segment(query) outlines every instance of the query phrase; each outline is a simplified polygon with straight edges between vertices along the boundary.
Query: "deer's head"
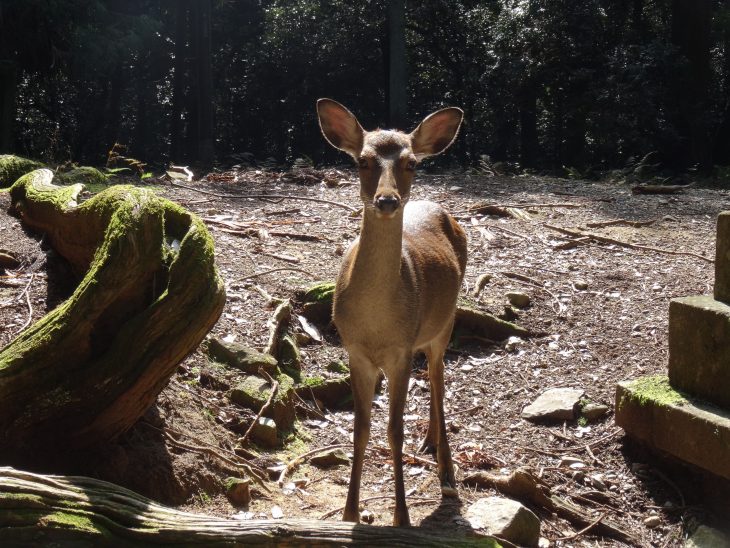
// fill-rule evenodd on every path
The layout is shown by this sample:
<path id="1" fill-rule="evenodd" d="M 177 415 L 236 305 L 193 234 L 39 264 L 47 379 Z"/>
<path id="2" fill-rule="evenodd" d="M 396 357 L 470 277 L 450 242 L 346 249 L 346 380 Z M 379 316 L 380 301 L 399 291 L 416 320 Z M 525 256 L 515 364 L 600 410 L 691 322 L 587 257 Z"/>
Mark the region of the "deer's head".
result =
<path id="1" fill-rule="evenodd" d="M 318 99 L 317 108 L 321 130 L 329 143 L 353 157 L 359 166 L 360 194 L 365 207 L 373 210 L 379 218 L 393 218 L 408 200 L 416 166 L 424 158 L 442 153 L 454 141 L 463 118 L 462 110 L 455 107 L 446 108 L 435 112 L 424 119 L 415 130 L 408 134 L 394 130 L 383 130 L 365 131 L 352 113 L 340 103 L 330 99 Z"/>

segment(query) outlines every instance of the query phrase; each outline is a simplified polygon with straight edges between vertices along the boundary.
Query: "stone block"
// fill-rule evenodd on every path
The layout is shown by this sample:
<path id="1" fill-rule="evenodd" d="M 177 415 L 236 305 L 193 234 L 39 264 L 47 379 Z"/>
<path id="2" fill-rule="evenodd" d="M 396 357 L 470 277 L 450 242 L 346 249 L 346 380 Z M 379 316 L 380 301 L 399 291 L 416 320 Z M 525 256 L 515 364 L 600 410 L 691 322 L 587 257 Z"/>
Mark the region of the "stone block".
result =
<path id="1" fill-rule="evenodd" d="M 673 299 L 670 304 L 669 317 L 669 378 L 673 387 L 730 410 L 730 305 L 720 302 L 709 296 L 695 296 Z"/>
<path id="2" fill-rule="evenodd" d="M 616 393 L 615 418 L 616 424 L 625 430 L 627 434 L 645 443 L 651 448 L 659 450 L 719 476 L 730 479 L 730 413 L 672 388 L 667 376 L 651 376 L 618 383 Z"/>
<path id="3" fill-rule="evenodd" d="M 720 301 L 730 303 L 730 212 L 722 212 L 718 217 L 717 224 L 715 270 L 714 298 Z"/>

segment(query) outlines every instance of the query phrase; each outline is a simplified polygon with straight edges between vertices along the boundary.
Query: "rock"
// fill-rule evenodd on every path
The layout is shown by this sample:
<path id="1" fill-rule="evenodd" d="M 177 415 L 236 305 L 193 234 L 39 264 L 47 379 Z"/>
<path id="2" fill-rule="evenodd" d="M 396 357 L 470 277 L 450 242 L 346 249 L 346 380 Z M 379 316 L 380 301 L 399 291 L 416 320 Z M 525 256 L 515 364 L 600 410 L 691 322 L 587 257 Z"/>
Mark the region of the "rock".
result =
<path id="1" fill-rule="evenodd" d="M 316 455 L 310 459 L 310 463 L 316 466 L 323 467 L 329 467 L 344 464 L 349 464 L 350 460 L 342 449 L 332 449 Z"/>
<path id="2" fill-rule="evenodd" d="M 730 537 L 718 530 L 701 524 L 687 540 L 683 548 L 727 548 L 730 544 Z"/>
<path id="3" fill-rule="evenodd" d="M 546 391 L 542 394 L 531 404 L 523 409 L 522 417 L 526 419 L 535 421 L 546 420 L 572 420 L 576 417 L 576 412 L 580 399 L 584 396 L 584 391 L 579 389 L 563 388 L 555 388 Z"/>
<path id="4" fill-rule="evenodd" d="M 582 460 L 576 457 L 568 456 L 564 456 L 560 459 L 558 467 L 569 467 L 575 464 L 579 463 L 583 464 Z"/>
<path id="5" fill-rule="evenodd" d="M 515 320 L 519 318 L 518 312 L 513 306 L 509 305 L 505 305 L 502 313 L 498 317 L 503 320 L 510 322 Z"/>
<path id="6" fill-rule="evenodd" d="M 730 369 L 727 365 L 730 361 L 730 305 L 716 300 L 711 295 L 676 298 L 671 300 L 669 308 L 669 358 L 668 367 L 670 384 L 677 390 L 683 391 L 724 408 L 730 408 Z"/>
<path id="7" fill-rule="evenodd" d="M 291 334 L 287 333 L 280 340 L 278 354 L 280 358 L 281 366 L 294 371 L 299 372 L 301 371 L 301 354 L 297 342 Z"/>
<path id="8" fill-rule="evenodd" d="M 266 417 L 260 417 L 258 420 L 251 433 L 252 438 L 260 445 L 269 448 L 273 448 L 279 445 L 277 424 L 273 419 Z"/>
<path id="9" fill-rule="evenodd" d="M 371 524 L 373 523 L 375 518 L 375 514 L 372 512 L 368 510 L 363 510 L 360 514 L 361 523 L 362 522 L 367 524 Z"/>
<path id="10" fill-rule="evenodd" d="M 93 185 L 108 184 L 108 177 L 104 174 L 95 168 L 86 166 L 82 166 L 70 170 L 66 172 L 56 174 L 54 184 L 70 185 L 75 184 Z"/>
<path id="11" fill-rule="evenodd" d="M 302 384 L 296 386 L 295 392 L 303 399 L 311 400 L 312 396 L 323 403 L 326 408 L 333 409 L 338 409 L 351 406 L 352 394 L 349 375 L 345 377 L 326 379 L 319 377 L 313 377 L 305 378 Z"/>
<path id="12" fill-rule="evenodd" d="M 517 501 L 499 497 L 487 497 L 478 500 L 470 506 L 466 513 L 466 517 L 472 527 L 483 531 L 488 534 L 503 538 L 508 541 L 520 546 L 534 547 L 538 546 L 540 530 L 540 522 L 536 515 Z"/>
<path id="13" fill-rule="evenodd" d="M 288 430 L 292 427 L 295 419 L 294 382 L 292 378 L 285 374 L 280 374 L 276 379 L 279 383 L 278 392 L 269 409 L 265 411 L 264 416 L 274 419 L 279 429 Z M 271 387 L 267 381 L 258 376 L 248 375 L 230 391 L 229 398 L 232 402 L 258 412 L 268 399 L 271 393 Z"/>
<path id="14" fill-rule="evenodd" d="M 505 350 L 508 352 L 513 352 L 517 350 L 519 346 L 524 342 L 522 338 L 514 336 L 510 336 L 505 344 Z"/>
<path id="15" fill-rule="evenodd" d="M 331 321 L 332 315 L 332 309 L 335 287 L 335 282 L 321 282 L 312 285 L 305 289 L 301 295 L 302 309 L 302 315 L 312 322 L 323 324 L 327 324 Z"/>
<path id="16" fill-rule="evenodd" d="M 653 515 L 648 517 L 643 520 L 644 525 L 648 528 L 654 528 L 658 527 L 661 523 L 661 519 L 659 516 Z"/>
<path id="17" fill-rule="evenodd" d="M 529 306 L 531 300 L 528 294 L 520 292 L 509 292 L 505 295 L 511 305 L 521 309 Z"/>
<path id="18" fill-rule="evenodd" d="M 607 405 L 590 402 L 581 407 L 581 416 L 585 417 L 588 422 L 592 422 L 597 420 L 601 418 L 607 414 L 610 408 Z"/>
<path id="19" fill-rule="evenodd" d="M 340 360 L 333 360 L 328 363 L 326 367 L 327 371 L 334 373 L 345 374 L 349 374 L 349 367 L 344 361 Z"/>
<path id="20" fill-rule="evenodd" d="M 232 477 L 228 477 L 225 482 L 226 490 L 226 496 L 234 506 L 247 507 L 251 501 L 250 480 Z"/>
<path id="21" fill-rule="evenodd" d="M 5 188 L 14 184 L 18 178 L 36 169 L 44 167 L 41 163 L 15 155 L 0 155 L 0 188 Z"/>
<path id="22" fill-rule="evenodd" d="M 573 283 L 573 287 L 577 290 L 584 291 L 588 289 L 588 283 L 584 280 L 575 280 Z"/>
<path id="23" fill-rule="evenodd" d="M 257 374 L 259 367 L 272 376 L 276 376 L 277 372 L 277 361 L 273 356 L 258 351 L 242 344 L 230 342 L 225 342 L 217 338 L 211 338 L 208 344 L 208 355 L 213 359 L 250 374 Z"/>

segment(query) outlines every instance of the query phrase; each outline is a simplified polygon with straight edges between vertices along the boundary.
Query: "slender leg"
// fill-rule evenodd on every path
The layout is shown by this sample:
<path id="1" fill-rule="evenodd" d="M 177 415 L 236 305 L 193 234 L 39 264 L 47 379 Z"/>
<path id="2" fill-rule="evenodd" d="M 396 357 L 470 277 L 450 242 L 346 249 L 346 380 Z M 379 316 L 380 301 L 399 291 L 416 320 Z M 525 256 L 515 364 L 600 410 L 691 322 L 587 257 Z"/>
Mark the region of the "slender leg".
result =
<path id="1" fill-rule="evenodd" d="M 407 393 L 408 381 L 410 374 L 410 359 L 402 359 L 391 369 L 386 371 L 388 379 L 390 406 L 389 412 L 388 437 L 392 455 L 394 470 L 395 492 L 396 502 L 393 525 L 398 526 L 406 526 L 410 525 L 409 515 L 405 499 L 405 491 L 403 473 L 403 416 Z"/>
<path id="2" fill-rule="evenodd" d="M 437 443 L 436 428 L 437 418 L 434 398 L 430 397 L 430 412 L 429 421 L 426 434 L 419 448 L 419 452 L 432 454 L 436 452 Z M 430 377 L 431 361 L 427 357 L 429 372 L 429 382 L 431 382 Z M 433 394 L 433 387 L 431 383 L 430 387 L 431 394 Z"/>
<path id="3" fill-rule="evenodd" d="M 361 478 L 365 451 L 370 436 L 370 420 L 372 403 L 378 371 L 368 360 L 354 357 L 350 354 L 351 383 L 353 392 L 354 410 L 354 454 L 350 480 L 345 508 L 343 515 L 343 520 L 358 523 L 360 518 L 359 509 L 359 502 Z"/>
<path id="4" fill-rule="evenodd" d="M 437 440 L 437 458 L 439 475 L 443 496 L 458 497 L 456 485 L 452 458 L 446 434 L 443 399 L 444 399 L 444 369 L 443 358 L 448 338 L 443 339 L 432 343 L 427 352 L 428 366 L 431 394 L 432 423 L 429 428 L 435 430 L 435 436 Z"/>

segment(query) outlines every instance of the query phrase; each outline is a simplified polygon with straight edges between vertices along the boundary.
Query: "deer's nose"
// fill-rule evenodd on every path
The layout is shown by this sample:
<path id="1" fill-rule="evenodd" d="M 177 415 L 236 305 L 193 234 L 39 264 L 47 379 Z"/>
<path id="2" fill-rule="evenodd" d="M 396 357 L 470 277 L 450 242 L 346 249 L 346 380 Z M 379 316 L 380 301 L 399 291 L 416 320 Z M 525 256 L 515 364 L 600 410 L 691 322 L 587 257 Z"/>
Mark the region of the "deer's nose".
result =
<path id="1" fill-rule="evenodd" d="M 384 195 L 376 197 L 374 204 L 379 211 L 383 213 L 392 213 L 396 211 L 400 206 L 400 197 L 393 195 Z"/>

